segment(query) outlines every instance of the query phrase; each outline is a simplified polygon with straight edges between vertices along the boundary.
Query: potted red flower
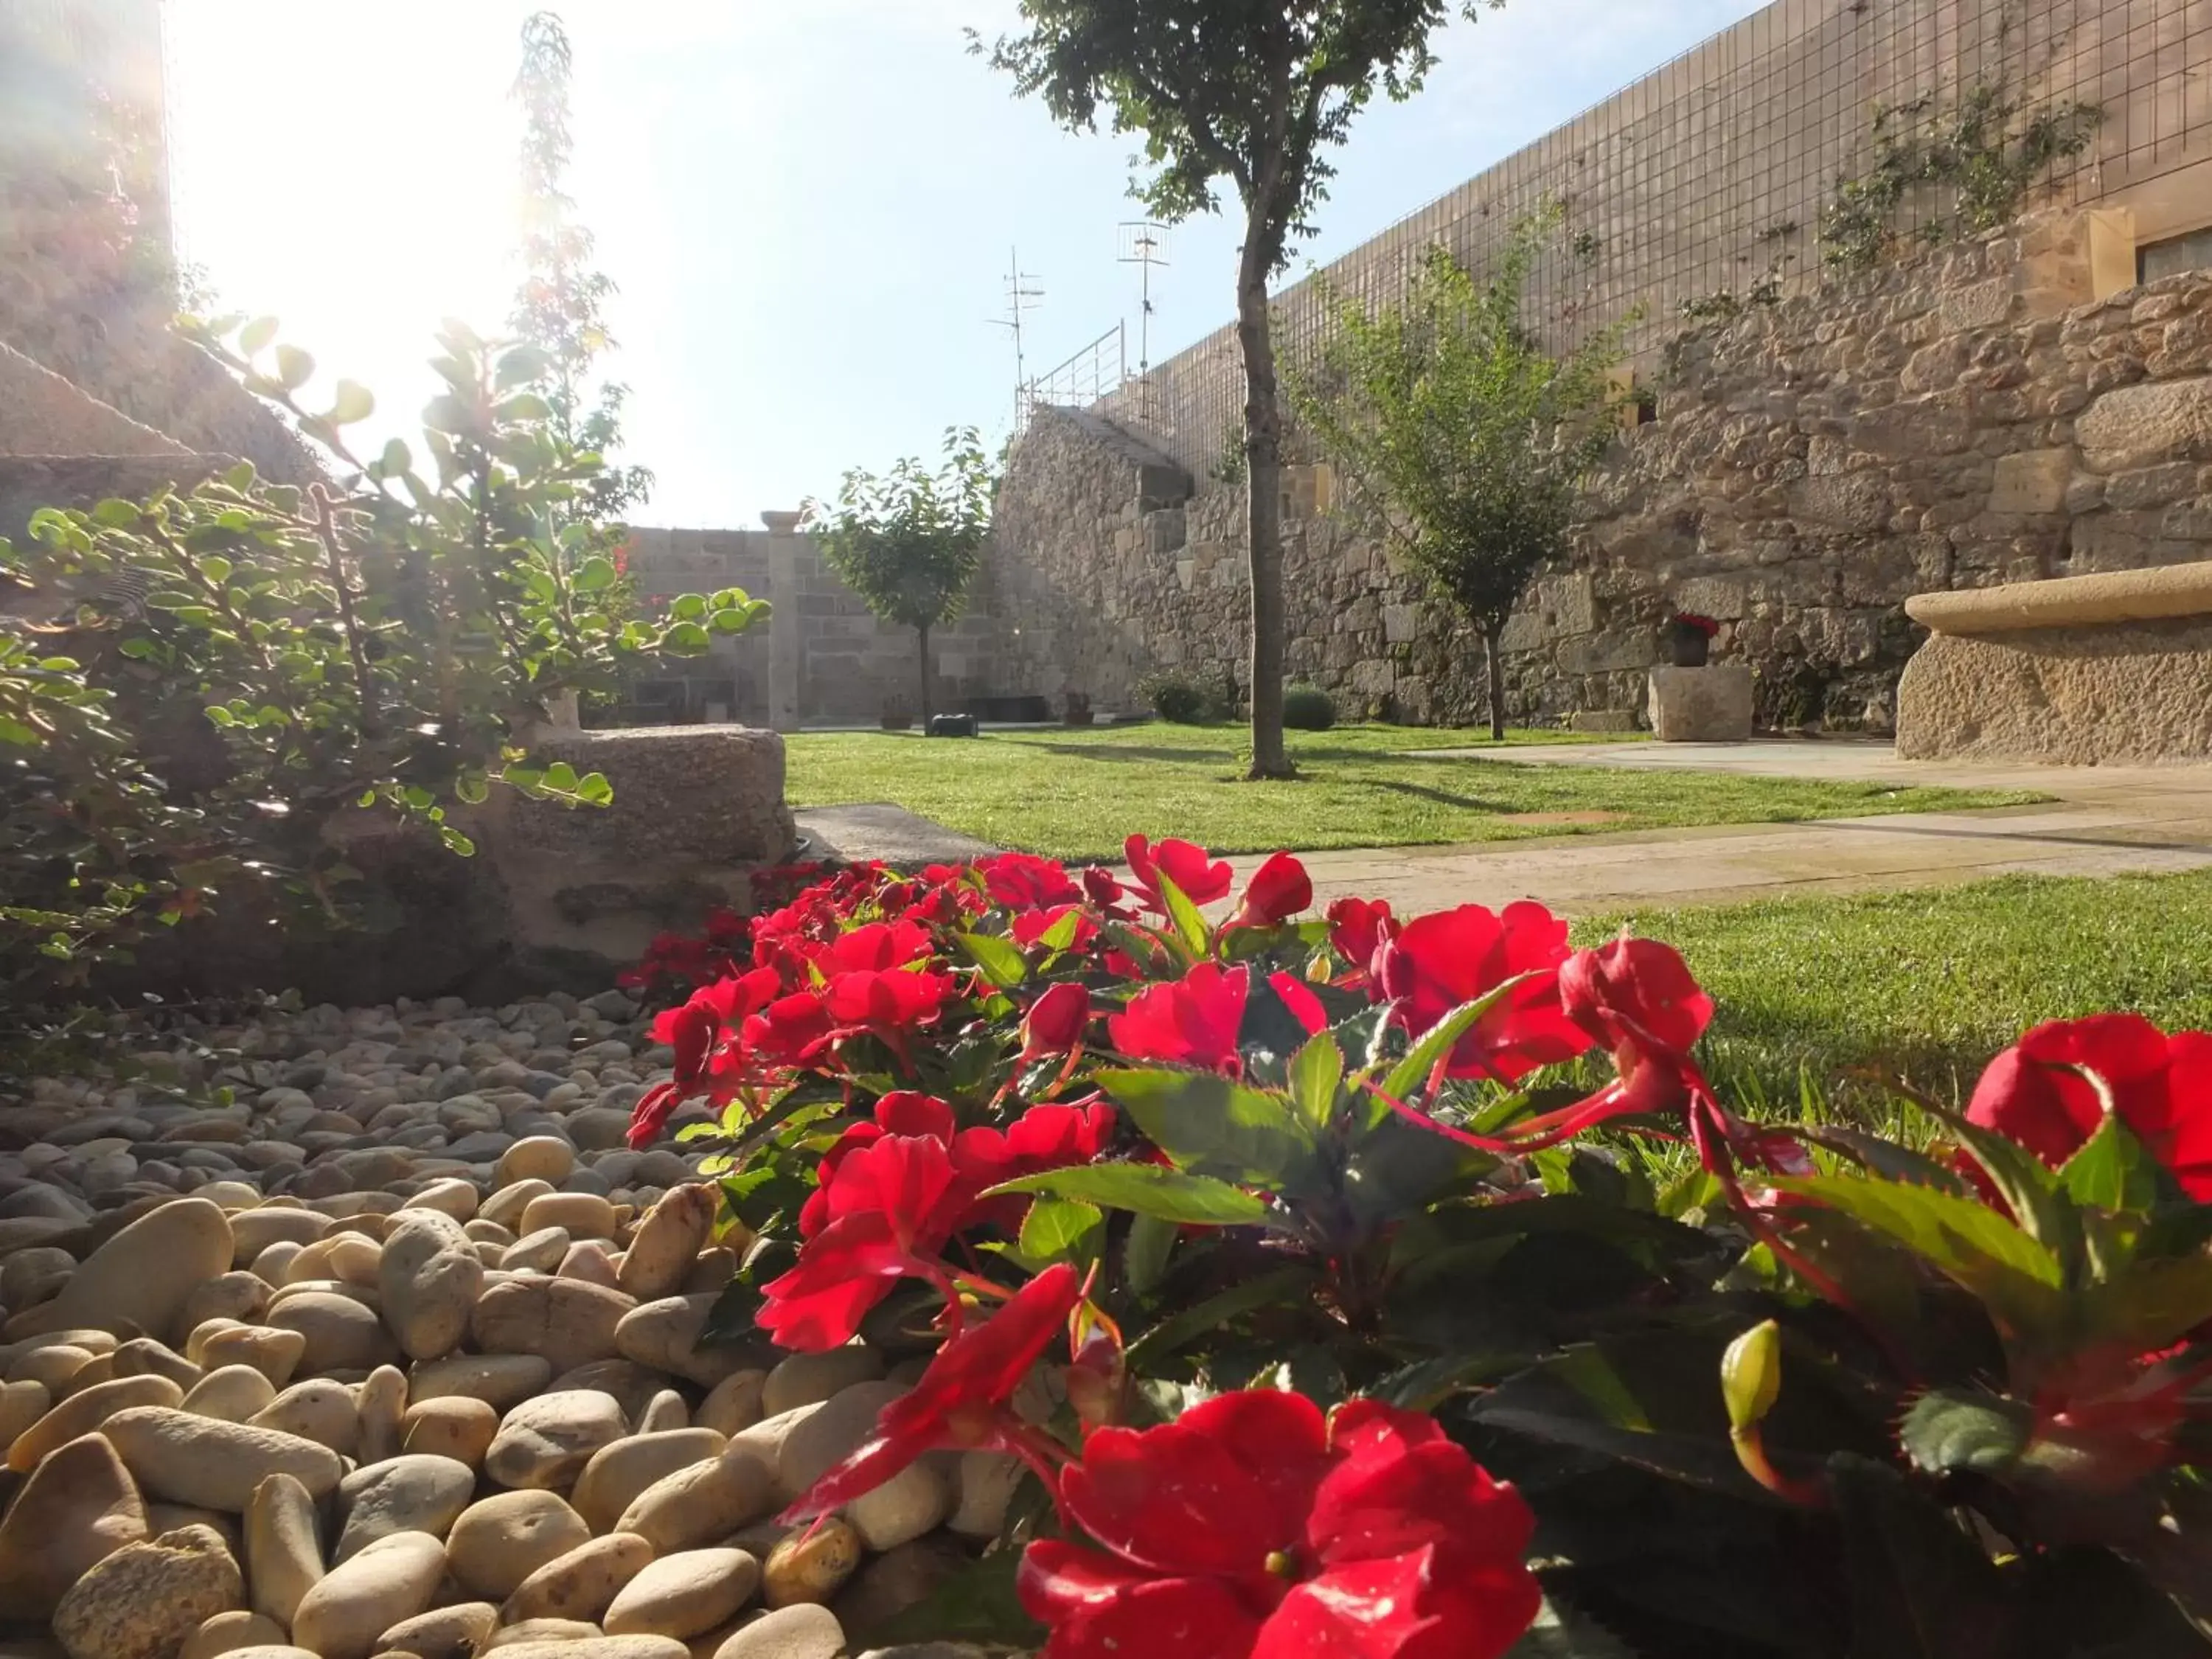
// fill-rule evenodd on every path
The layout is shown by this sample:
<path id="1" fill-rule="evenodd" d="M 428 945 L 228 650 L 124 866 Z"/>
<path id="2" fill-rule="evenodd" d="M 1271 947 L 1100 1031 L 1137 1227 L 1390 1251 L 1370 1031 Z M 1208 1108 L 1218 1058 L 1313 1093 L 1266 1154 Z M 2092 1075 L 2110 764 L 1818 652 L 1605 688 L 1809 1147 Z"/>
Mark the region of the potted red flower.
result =
<path id="1" fill-rule="evenodd" d="M 1693 612 L 1676 612 L 1671 617 L 1662 630 L 1670 663 L 1678 667 L 1702 667 L 1708 663 L 1711 641 L 1720 624 L 1712 617 Z"/>

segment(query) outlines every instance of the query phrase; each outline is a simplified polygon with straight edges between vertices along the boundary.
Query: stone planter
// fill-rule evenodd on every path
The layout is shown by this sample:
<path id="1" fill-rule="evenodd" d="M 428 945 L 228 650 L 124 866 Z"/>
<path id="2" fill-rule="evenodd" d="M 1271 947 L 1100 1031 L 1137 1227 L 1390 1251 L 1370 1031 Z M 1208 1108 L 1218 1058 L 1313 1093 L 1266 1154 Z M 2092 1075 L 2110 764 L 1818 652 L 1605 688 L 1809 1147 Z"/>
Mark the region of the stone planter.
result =
<path id="1" fill-rule="evenodd" d="M 1662 665 L 1649 672 L 1648 721 L 1656 739 L 1671 742 L 1747 742 L 1752 734 L 1753 684 L 1750 668 L 1740 663 L 1694 667 Z"/>
<path id="2" fill-rule="evenodd" d="M 1705 666 L 1709 661 L 1711 642 L 1711 635 L 1703 629 L 1686 623 L 1670 621 L 1662 630 L 1662 641 L 1671 665 L 1681 668 L 1698 668 Z"/>

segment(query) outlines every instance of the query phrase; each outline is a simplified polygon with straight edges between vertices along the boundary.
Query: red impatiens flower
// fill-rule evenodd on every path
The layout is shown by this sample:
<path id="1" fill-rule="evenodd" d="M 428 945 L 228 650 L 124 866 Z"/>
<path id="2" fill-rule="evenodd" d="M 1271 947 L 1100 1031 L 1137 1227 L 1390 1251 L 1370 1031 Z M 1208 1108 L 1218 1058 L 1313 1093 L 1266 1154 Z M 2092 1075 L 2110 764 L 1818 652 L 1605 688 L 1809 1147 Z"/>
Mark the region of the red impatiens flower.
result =
<path id="1" fill-rule="evenodd" d="M 1012 852 L 991 855 L 976 860 L 972 867 L 982 876 L 986 891 L 993 903 L 1013 911 L 1027 911 L 1059 906 L 1080 900 L 1084 891 L 1060 862 L 1024 853 Z"/>
<path id="2" fill-rule="evenodd" d="M 1271 927 L 1279 924 L 1310 907 L 1313 898 L 1312 883 L 1303 864 L 1287 853 L 1279 852 L 1271 856 L 1251 877 L 1238 907 L 1227 923 L 1227 927 Z"/>
<path id="3" fill-rule="evenodd" d="M 1297 1394 L 1247 1390 L 1207 1400 L 1164 1428 L 1097 1430 L 1059 1480 L 1064 1510 L 1101 1547 L 1044 1540 L 1028 1546 L 1017 1583 L 1024 1607 L 1052 1629 L 1043 1659 L 1122 1659 L 1146 1654 L 1223 1659 L 1494 1659 L 1519 1638 L 1537 1614 L 1541 1594 L 1524 1560 L 1534 1520 L 1518 1492 L 1487 1475 L 1431 1418 L 1370 1401 L 1352 1401 L 1328 1415 Z"/>
<path id="4" fill-rule="evenodd" d="M 1268 975 L 1268 982 L 1279 998 L 1309 1035 L 1318 1033 L 1328 1024 L 1326 1010 L 1319 998 L 1307 984 L 1287 972 L 1279 971 Z"/>
<path id="5" fill-rule="evenodd" d="M 1692 1049 L 1711 1020 L 1715 1008 L 1678 952 L 1660 941 L 1623 937 L 1597 950 L 1579 951 L 1561 968 L 1559 982 L 1562 1005 L 1571 1019 L 1611 1052 L 1631 1111 L 1648 1113 L 1680 1109 L 1686 1103 L 1695 1068 L 1686 1068 Z"/>
<path id="6" fill-rule="evenodd" d="M 884 972 L 908 966 L 933 954 L 935 943 L 927 927 L 911 921 L 867 924 L 843 932 L 830 941 L 815 960 L 825 979 L 854 971 Z"/>
<path id="7" fill-rule="evenodd" d="M 929 1136 L 889 1135 L 849 1152 L 838 1165 L 823 1201 L 820 1230 L 807 1242 L 795 1267 L 767 1285 L 755 1323 L 786 1348 L 817 1352 L 842 1346 L 856 1334 L 860 1321 L 901 1278 L 920 1277 L 938 1285 L 951 1308 L 958 1308 L 957 1294 L 939 1259 L 964 1205 L 949 1150 L 943 1141 Z"/>
<path id="8" fill-rule="evenodd" d="M 684 1004 L 659 1014 L 650 1029 L 653 1040 L 674 1048 L 673 1079 L 650 1090 L 638 1101 L 628 1133 L 629 1145 L 641 1151 L 655 1140 L 679 1104 L 706 1089 L 724 1054 L 722 1046 L 725 1036 L 738 1030 L 747 1018 L 775 997 L 779 983 L 773 970 L 757 969 L 697 990 Z"/>
<path id="9" fill-rule="evenodd" d="M 902 968 L 837 972 L 823 984 L 779 998 L 746 1021 L 743 1035 L 745 1046 L 772 1063 L 796 1068 L 825 1063 L 842 1042 L 864 1034 L 877 1037 L 903 1060 L 913 1030 L 933 1021 L 958 988 L 951 975 Z"/>
<path id="10" fill-rule="evenodd" d="M 1133 920 L 1135 912 L 1122 902 L 1128 896 L 1128 890 L 1111 872 L 1096 865 L 1088 866 L 1082 872 L 1081 879 L 1085 896 L 1092 905 L 1103 914 L 1116 920 Z"/>
<path id="11" fill-rule="evenodd" d="M 1568 956 L 1567 925 L 1539 904 L 1523 900 L 1498 914 L 1474 904 L 1425 915 L 1401 926 L 1376 954 L 1375 970 L 1384 999 L 1398 1003 L 1395 1021 L 1414 1036 L 1426 1031 L 1454 1009 L 1522 975 L 1530 975 L 1482 1017 L 1454 1048 L 1447 1070 L 1452 1077 L 1484 1076 L 1510 1083 L 1541 1066 L 1575 1057 L 1590 1047 L 1590 1037 L 1569 1018 L 1560 1001 L 1557 969 Z"/>
<path id="12" fill-rule="evenodd" d="M 1158 881 L 1163 874 L 1196 906 L 1212 902 L 1227 895 L 1233 881 L 1233 869 L 1226 860 L 1211 861 L 1206 850 L 1188 842 L 1170 838 L 1152 844 L 1141 836 L 1132 836 L 1125 842 L 1125 859 L 1148 908 L 1164 915 L 1167 908 Z"/>
<path id="13" fill-rule="evenodd" d="M 870 1437 L 821 1478 L 778 1518 L 787 1525 L 824 1513 L 882 1486 L 927 1453 L 937 1449 L 1011 1452 L 1029 1461 L 1050 1486 L 1055 1474 L 1051 1444 L 1012 1412 L 1008 1401 L 1083 1298 L 1082 1285 L 1073 1267 L 1059 1263 L 1036 1275 L 981 1325 L 969 1327 L 945 1343 L 914 1388 L 884 1408 Z"/>
<path id="14" fill-rule="evenodd" d="M 1067 903 L 1049 909 L 1025 911 L 1012 916 L 1010 932 L 1015 944 L 1024 948 L 1036 945 L 1049 935 L 1064 929 L 1065 944 L 1059 948 L 1075 952 L 1084 951 L 1097 937 L 1101 929 L 1085 912 L 1079 903 Z"/>
<path id="15" fill-rule="evenodd" d="M 1235 1074 L 1242 1072 L 1239 1035 L 1249 992 L 1249 969 L 1242 965 L 1225 970 L 1214 963 L 1200 963 L 1179 981 L 1152 986 L 1133 997 L 1122 1012 L 1109 1017 L 1109 1033 L 1115 1048 L 1127 1058 L 1160 1060 Z"/>
<path id="16" fill-rule="evenodd" d="M 1395 932 L 1395 921 L 1389 905 L 1384 901 L 1349 896 L 1334 901 L 1326 912 L 1332 949 L 1343 959 L 1348 969 L 1340 981 L 1348 986 L 1370 985 L 1370 994 L 1379 999 L 1380 990 L 1375 981 L 1375 960 L 1382 947 Z"/>
<path id="17" fill-rule="evenodd" d="M 1092 1012 L 1091 994 L 1083 985 L 1066 981 L 1053 986 L 1029 1006 L 1022 1022 L 1023 1060 L 1046 1054 L 1066 1053 L 1080 1042 Z"/>
<path id="18" fill-rule="evenodd" d="M 968 1203 L 955 1230 L 988 1222 L 1011 1234 L 1018 1231 L 1030 1200 L 1012 1194 L 994 1200 L 974 1196 L 1003 1182 L 1043 1171 L 1095 1162 L 1111 1139 L 1115 1123 L 1114 1109 L 1094 1096 L 1085 1103 L 1036 1104 L 1002 1130 L 986 1126 L 963 1130 L 953 1139 L 952 1155 Z"/>
<path id="19" fill-rule="evenodd" d="M 915 1091 L 897 1091 L 883 1095 L 876 1103 L 872 1121 L 848 1126 L 817 1165 L 817 1186 L 802 1207 L 798 1222 L 802 1240 L 811 1239 L 827 1224 L 830 1212 L 829 1192 L 840 1166 L 852 1152 L 890 1135 L 932 1137 L 950 1147 L 957 1130 L 951 1106 L 941 1099 Z"/>
<path id="20" fill-rule="evenodd" d="M 2056 1167 L 2094 1135 L 2102 1122 L 2109 1095 L 2110 1109 L 2193 1200 L 2212 1204 L 2212 1033 L 2187 1031 L 2169 1035 L 2137 1013 L 2113 1013 L 2038 1025 L 1990 1063 L 1975 1088 L 1966 1113 L 1971 1121 L 2003 1133 Z"/>

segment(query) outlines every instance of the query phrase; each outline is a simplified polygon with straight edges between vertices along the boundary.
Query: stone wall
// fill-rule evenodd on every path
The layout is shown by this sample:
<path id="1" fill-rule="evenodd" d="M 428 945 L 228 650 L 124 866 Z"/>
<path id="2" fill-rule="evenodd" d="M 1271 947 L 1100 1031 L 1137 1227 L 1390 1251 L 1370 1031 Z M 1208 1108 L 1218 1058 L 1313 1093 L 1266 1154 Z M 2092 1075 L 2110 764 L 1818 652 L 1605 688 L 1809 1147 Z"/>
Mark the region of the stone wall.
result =
<path id="1" fill-rule="evenodd" d="M 771 622 L 734 638 L 718 639 L 708 658 L 670 662 L 657 683 L 641 687 L 641 694 L 699 720 L 721 708 L 725 719 L 787 729 L 800 724 L 874 724 L 891 700 L 918 715 L 921 690 L 915 631 L 879 623 L 828 568 L 812 538 L 796 533 L 796 514 L 769 513 L 764 531 L 702 531 L 644 527 L 631 531 L 629 568 L 643 601 L 735 586 L 773 605 Z M 933 704 L 940 713 L 994 690 L 996 624 L 978 602 L 965 617 L 932 633 Z M 987 586 L 980 580 L 973 591 L 979 601 Z"/>
<path id="2" fill-rule="evenodd" d="M 1718 617 L 1717 655 L 1753 666 L 1764 721 L 1888 725 L 1897 677 L 1919 636 L 1901 607 L 1913 592 L 2203 559 L 2212 543 L 2212 273 L 2191 274 L 2097 298 L 2094 215 L 2055 216 L 1749 314 L 1679 343 L 1655 421 L 1627 433 L 1589 489 L 1570 560 L 1538 580 L 1507 634 L 1509 694 L 1516 719 L 1638 708 L 1664 616 L 1680 608 Z M 1086 692 L 1103 708 L 1128 702 L 1144 673 L 1173 666 L 1218 677 L 1241 675 L 1248 610 L 1240 489 L 1176 471 L 1163 453 L 1092 417 L 1043 410 L 1016 453 L 1001 498 L 989 607 L 1004 621 L 1000 679 L 1008 690 Z M 1291 675 L 1335 690 L 1346 711 L 1419 721 L 1463 721 L 1482 708 L 1481 647 L 1382 551 L 1328 513 L 1335 485 L 1326 466 L 1289 469 L 1285 546 Z"/>

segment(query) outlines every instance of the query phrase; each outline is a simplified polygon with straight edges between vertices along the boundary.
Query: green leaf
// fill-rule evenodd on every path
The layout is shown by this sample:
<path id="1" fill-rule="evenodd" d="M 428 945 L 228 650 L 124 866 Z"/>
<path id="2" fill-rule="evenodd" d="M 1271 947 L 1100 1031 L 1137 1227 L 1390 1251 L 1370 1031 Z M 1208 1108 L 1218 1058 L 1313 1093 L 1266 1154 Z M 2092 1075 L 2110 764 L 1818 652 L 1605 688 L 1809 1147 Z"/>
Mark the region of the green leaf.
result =
<path id="1" fill-rule="evenodd" d="M 1124 1243 L 1122 1253 L 1122 1274 L 1131 1291 L 1139 1297 L 1149 1297 L 1164 1277 L 1169 1260 L 1178 1238 L 1178 1224 L 1166 1218 L 1139 1213 L 1134 1216 Z"/>
<path id="2" fill-rule="evenodd" d="M 1851 1599 L 1840 1628 L 1850 1633 L 1849 1659 L 2004 1659 L 2022 1650 L 2013 1614 L 2019 1603 L 2007 1595 L 1997 1569 L 1953 1516 L 1893 1468 L 1845 1452 L 1831 1460 L 1827 1473 L 1832 1506 L 1842 1539 L 1842 1561 Z"/>
<path id="3" fill-rule="evenodd" d="M 286 391 L 298 391 L 313 375 L 316 365 L 312 356 L 302 349 L 288 344 L 277 347 L 276 356 L 277 379 Z"/>
<path id="4" fill-rule="evenodd" d="M 1287 1080 L 1291 1098 L 1304 1116 L 1318 1129 L 1326 1127 L 1331 1118 L 1344 1073 L 1344 1056 L 1334 1034 L 1325 1030 L 1314 1035 L 1296 1054 L 1289 1068 Z"/>
<path id="5" fill-rule="evenodd" d="M 395 477 L 405 474 L 411 467 L 412 457 L 408 446 L 397 437 L 386 441 L 380 457 L 380 462 L 384 477 Z"/>
<path id="6" fill-rule="evenodd" d="M 23 746 L 35 746 L 42 742 L 40 734 L 31 727 L 11 718 L 0 716 L 0 741 Z"/>
<path id="7" fill-rule="evenodd" d="M 493 411 L 495 419 L 502 422 L 532 422 L 546 421 L 551 417 L 552 410 L 546 399 L 534 393 L 523 392 L 506 398 L 495 406 Z"/>
<path id="8" fill-rule="evenodd" d="M 497 360 L 495 374 L 495 388 L 502 392 L 532 382 L 546 374 L 550 364 L 550 355 L 539 348 L 529 345 L 515 345 L 502 352 Z"/>
<path id="9" fill-rule="evenodd" d="M 199 562 L 202 574 L 209 582 L 220 585 L 226 582 L 233 573 L 234 567 L 231 560 L 217 555 L 206 555 Z"/>
<path id="10" fill-rule="evenodd" d="M 439 831 L 441 842 L 447 849 L 462 857 L 472 857 L 476 851 L 476 844 L 468 836 L 449 825 L 441 825 Z"/>
<path id="11" fill-rule="evenodd" d="M 2171 1346 L 2212 1318 L 2212 1255 L 2197 1255 L 2135 1260 L 2109 1282 L 2088 1286 L 2078 1293 L 2077 1310 L 2084 1344 L 2131 1353 L 2154 1352 Z"/>
<path id="12" fill-rule="evenodd" d="M 1033 1650 L 1042 1643 L 1047 1632 L 1026 1614 L 1014 1586 L 1023 1552 L 1006 1547 L 985 1554 L 935 1580 L 927 1593 L 894 1614 L 854 1628 L 853 1652 L 866 1646 L 982 1644 L 996 1649 Z"/>
<path id="13" fill-rule="evenodd" d="M 1061 1260 L 1087 1260 L 1097 1253 L 1097 1236 L 1103 1231 L 1103 1216 L 1098 1206 L 1078 1199 L 1044 1196 L 1031 1204 L 1019 1231 L 1018 1249 L 1024 1258 L 1040 1264 Z"/>
<path id="14" fill-rule="evenodd" d="M 237 718 L 228 708 L 222 705 L 213 705 L 204 710 L 208 720 L 220 727 L 230 727 L 237 725 Z"/>
<path id="15" fill-rule="evenodd" d="M 1455 1007 L 1430 1028 L 1383 1079 L 1381 1087 L 1386 1094 L 1401 1101 L 1411 1102 L 1435 1070 L 1439 1060 L 1453 1048 L 1470 1028 L 1531 975 L 1524 974 L 1505 981 L 1480 997 Z"/>
<path id="16" fill-rule="evenodd" d="M 90 515 L 95 522 L 106 527 L 118 529 L 129 529 L 137 526 L 142 516 L 140 509 L 137 504 L 121 498 L 107 498 L 98 502 L 92 510 Z"/>
<path id="17" fill-rule="evenodd" d="M 373 394 L 366 387 L 353 380 L 342 379 L 335 385 L 332 406 L 322 417 L 335 426 L 356 423 L 369 417 L 374 412 L 375 404 Z"/>
<path id="18" fill-rule="evenodd" d="M 1014 1179 L 988 1190 L 985 1197 L 1014 1194 L 1040 1194 L 1133 1212 L 1176 1224 L 1224 1226 L 1265 1224 L 1273 1213 L 1266 1201 L 1223 1181 L 1144 1163 L 1111 1163 L 1066 1167 Z"/>
<path id="19" fill-rule="evenodd" d="M 2060 1263 L 2051 1249 L 1978 1200 L 1915 1186 L 1850 1176 L 1777 1178 L 1775 1188 L 1840 1211 L 1906 1248 L 1984 1302 L 2005 1334 L 2042 1339 L 2051 1334 L 2062 1310 Z"/>
<path id="20" fill-rule="evenodd" d="M 767 608 L 764 603 L 739 607 L 726 607 L 711 611 L 707 624 L 714 632 L 732 635 L 744 633 L 765 615 Z"/>
<path id="21" fill-rule="evenodd" d="M 1158 1069 L 1110 1069 L 1097 1073 L 1094 1081 L 1182 1170 L 1285 1192 L 1311 1189 L 1319 1176 L 1316 1131 L 1297 1114 L 1285 1097 L 1243 1086 L 1216 1074 Z"/>
<path id="22" fill-rule="evenodd" d="M 1004 989 L 1018 986 L 1026 979 L 1029 967 L 1020 950 L 1009 940 L 1000 937 L 964 932 L 956 934 L 956 940 L 994 985 Z"/>
<path id="23" fill-rule="evenodd" d="M 586 559 L 577 566 L 571 576 L 572 586 L 580 592 L 594 592 L 610 586 L 617 580 L 617 573 L 612 562 L 597 556 Z"/>
<path id="24" fill-rule="evenodd" d="M 1194 957 L 1203 957 L 1207 951 L 1211 933 L 1198 908 L 1164 871 L 1156 871 L 1154 878 L 1158 892 L 1176 933 Z"/>
<path id="25" fill-rule="evenodd" d="M 696 623 L 678 622 L 668 629 L 662 641 L 665 648 L 681 653 L 696 654 L 707 650 L 712 646 L 712 637 L 707 629 Z"/>
<path id="26" fill-rule="evenodd" d="M 2155 1207 L 2159 1200 L 2158 1164 L 2116 1115 L 2108 1114 L 2096 1133 L 2062 1166 L 2057 1177 L 2067 1194 L 2078 1204 L 2112 1212 L 2145 1214 Z"/>
<path id="27" fill-rule="evenodd" d="M 696 593 L 684 593 L 674 597 L 669 603 L 668 614 L 672 619 L 684 621 L 696 621 L 708 615 L 708 606 L 704 597 Z"/>
<path id="28" fill-rule="evenodd" d="M 1972 1185 L 1952 1168 L 1923 1153 L 1911 1150 L 1869 1132 L 1843 1125 L 1808 1124 L 1793 1127 L 1793 1133 L 1811 1142 L 1838 1152 L 1871 1171 L 1887 1178 L 1932 1188 L 1963 1197 L 1973 1196 Z"/>
<path id="29" fill-rule="evenodd" d="M 2060 1186 L 2057 1176 L 2033 1154 L 2010 1139 L 1941 1109 L 1929 1108 L 1960 1139 L 2027 1234 L 2053 1251 L 2070 1279 L 2085 1259 L 2086 1249 L 2079 1215 Z"/>
<path id="30" fill-rule="evenodd" d="M 1298 1264 L 1249 1279 L 1158 1322 L 1129 1346 L 1127 1356 L 1131 1374 L 1138 1373 L 1199 1338 L 1216 1332 L 1249 1312 L 1277 1306 L 1303 1307 L 1310 1301 L 1316 1276 L 1310 1267 Z"/>
<path id="31" fill-rule="evenodd" d="M 577 779 L 574 792 L 578 798 L 587 804 L 604 806 L 612 803 L 615 793 L 611 783 L 603 773 L 593 771 Z"/>
<path id="32" fill-rule="evenodd" d="M 556 762 L 546 767 L 541 780 L 543 787 L 550 791 L 565 793 L 575 792 L 578 783 L 578 776 L 573 766 L 565 762 Z"/>
<path id="33" fill-rule="evenodd" d="M 268 349 L 270 342 L 276 337 L 276 319 L 273 317 L 257 317 L 238 331 L 238 349 L 242 356 L 251 357 Z"/>

